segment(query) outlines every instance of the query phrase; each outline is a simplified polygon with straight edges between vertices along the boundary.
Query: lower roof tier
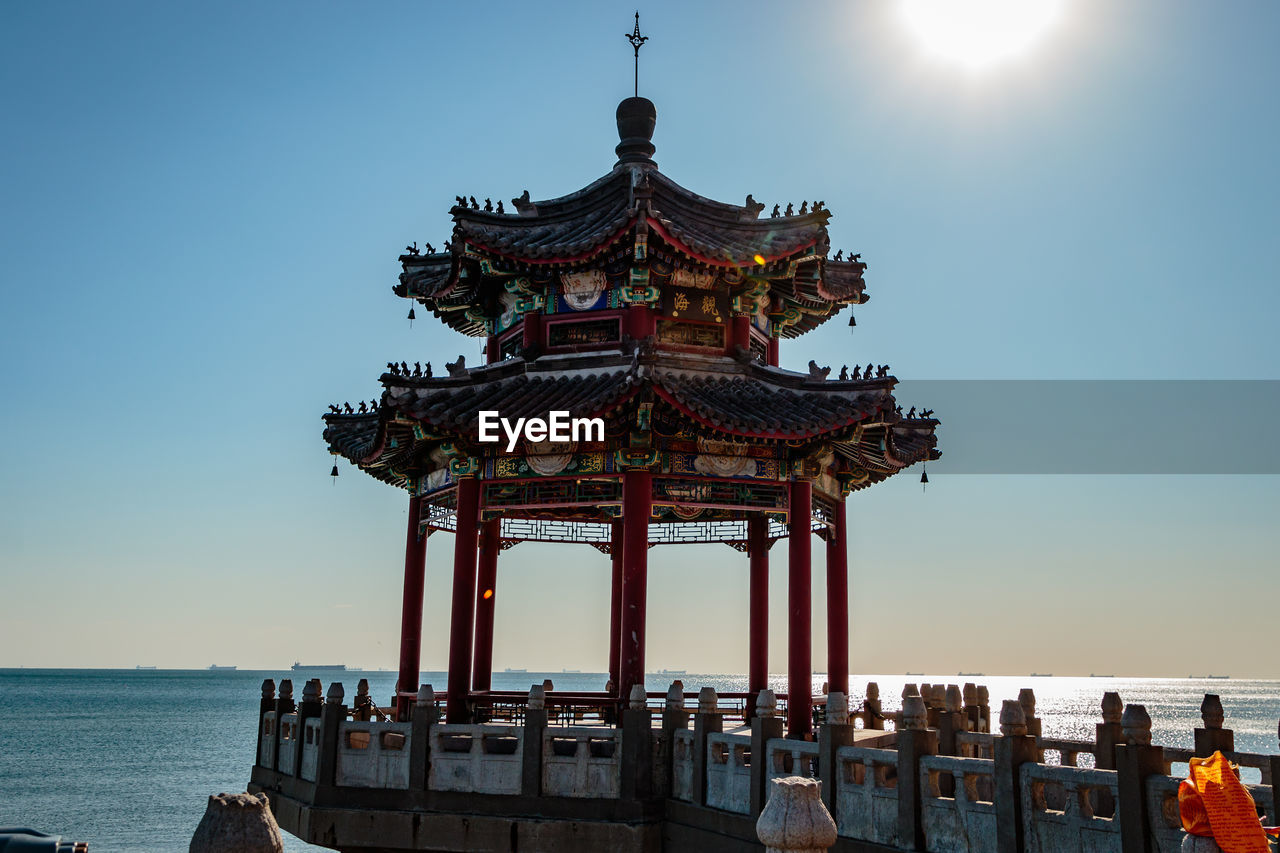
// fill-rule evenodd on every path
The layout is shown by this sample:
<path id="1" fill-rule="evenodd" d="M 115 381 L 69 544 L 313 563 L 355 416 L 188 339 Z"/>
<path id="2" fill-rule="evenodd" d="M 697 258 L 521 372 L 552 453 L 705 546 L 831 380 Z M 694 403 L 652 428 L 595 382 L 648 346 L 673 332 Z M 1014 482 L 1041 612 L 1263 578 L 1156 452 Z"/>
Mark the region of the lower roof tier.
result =
<path id="1" fill-rule="evenodd" d="M 937 458 L 934 418 L 904 418 L 893 397 L 894 377 L 828 381 L 820 370 L 807 375 L 729 358 L 689 355 L 674 358 L 640 348 L 584 355 L 545 356 L 532 360 L 513 359 L 474 369 L 455 363 L 444 378 L 384 373 L 382 398 L 367 412 L 326 414 L 324 436 L 329 448 L 380 480 L 419 491 L 432 479 L 437 487 L 456 476 L 477 476 L 487 480 L 532 478 L 562 473 L 609 478 L 634 465 L 688 478 L 719 477 L 764 483 L 828 473 L 850 488 L 864 488 L 916 462 Z M 584 434 L 569 442 L 519 440 L 512 445 L 495 419 L 547 418 L 552 411 L 577 419 L 600 419 L 601 435 Z M 489 435 L 482 435 L 481 412 L 492 412 Z"/>

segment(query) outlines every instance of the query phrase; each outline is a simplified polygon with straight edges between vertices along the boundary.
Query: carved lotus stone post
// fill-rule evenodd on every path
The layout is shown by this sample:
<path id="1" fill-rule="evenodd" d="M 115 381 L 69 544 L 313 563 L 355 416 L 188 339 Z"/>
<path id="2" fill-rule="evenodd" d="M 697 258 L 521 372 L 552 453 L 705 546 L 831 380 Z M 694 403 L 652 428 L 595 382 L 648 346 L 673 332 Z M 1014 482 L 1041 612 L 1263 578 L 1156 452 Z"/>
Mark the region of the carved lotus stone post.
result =
<path id="1" fill-rule="evenodd" d="M 723 715 L 718 712 L 718 695 L 712 687 L 704 687 L 699 691 L 698 702 L 698 711 L 695 715 L 694 723 L 693 754 L 693 773 L 692 786 L 693 802 L 698 805 L 705 805 L 706 786 L 707 750 L 708 734 L 723 732 Z"/>
<path id="2" fill-rule="evenodd" d="M 1225 714 L 1220 698 L 1217 694 L 1205 694 L 1200 709 L 1204 727 L 1199 727 L 1194 730 L 1194 751 L 1196 756 L 1207 757 L 1218 751 L 1229 753 L 1234 751 L 1234 730 L 1223 728 Z"/>
<path id="3" fill-rule="evenodd" d="M 533 684 L 530 689 L 527 700 L 522 733 L 522 771 L 521 792 L 527 796 L 539 796 L 541 791 L 544 736 L 548 723 L 548 713 L 546 709 L 546 684 Z"/>
<path id="4" fill-rule="evenodd" d="M 897 789 L 898 793 L 898 833 L 900 844 L 909 845 L 906 849 L 923 850 L 925 843 L 922 820 L 922 803 L 920 775 L 920 762 L 923 757 L 937 754 L 938 738 L 936 729 L 928 728 L 928 711 L 924 698 L 918 693 L 904 696 L 897 737 L 898 765 Z"/>
<path id="5" fill-rule="evenodd" d="M 1145 780 L 1150 776 L 1165 773 L 1163 748 L 1152 744 L 1152 721 L 1143 704 L 1129 704 L 1124 709 L 1121 720 L 1125 743 L 1116 747 L 1116 762 L 1118 798 L 1117 809 L 1123 853 L 1146 853 L 1151 847 Z"/>
<path id="6" fill-rule="evenodd" d="M 210 797 L 206 811 L 195 831 L 189 846 L 190 853 L 284 853 L 283 840 L 266 795 L 220 793 Z"/>
<path id="7" fill-rule="evenodd" d="M 652 716 L 647 705 L 647 695 L 643 683 L 638 682 L 631 685 L 626 709 L 623 713 L 621 771 L 621 798 L 626 799 L 641 799 L 651 795 L 653 788 Z"/>
<path id="8" fill-rule="evenodd" d="M 1024 848 L 1024 831 L 1021 813 L 1021 764 L 1037 761 L 1036 737 L 1028 734 L 1023 705 L 1016 700 L 1003 700 L 999 719 L 1000 738 L 993 738 L 994 780 L 994 796 L 996 816 L 997 853 L 1020 853 Z"/>
<path id="9" fill-rule="evenodd" d="M 669 687 L 664 702 L 659 740 L 657 765 L 660 769 L 654 783 L 656 796 L 666 797 L 671 795 L 675 738 L 675 731 L 688 729 L 689 715 L 685 708 L 685 701 L 683 683 L 679 680 L 674 680 Z"/>
<path id="10" fill-rule="evenodd" d="M 1123 742 L 1124 738 L 1121 722 L 1124 706 L 1118 692 L 1108 691 L 1103 696 L 1101 704 L 1102 720 L 1096 727 L 1096 767 L 1100 769 L 1115 770 L 1115 746 Z"/>
<path id="11" fill-rule="evenodd" d="M 852 746 L 855 742 L 855 728 L 850 722 L 847 695 L 842 692 L 836 691 L 828 694 L 825 722 L 819 729 L 818 738 L 819 777 L 823 784 L 823 801 L 828 810 L 834 811 L 839 769 L 837 759 L 838 750 L 844 746 Z"/>
<path id="12" fill-rule="evenodd" d="M 815 779 L 793 776 L 773 780 L 770 798 L 756 822 L 756 834 L 768 853 L 818 853 L 828 850 L 837 840 L 837 826 L 821 800 L 821 784 Z"/>
<path id="13" fill-rule="evenodd" d="M 864 728 L 871 730 L 884 730 L 884 721 L 879 688 L 877 682 L 869 682 L 866 689 L 866 697 L 864 703 Z"/>
<path id="14" fill-rule="evenodd" d="M 410 744 L 410 789 L 425 789 L 428 783 L 429 759 L 430 727 L 439 722 L 439 711 L 436 706 L 435 694 L 431 684 L 421 684 L 418 689 L 415 699 L 410 722 L 411 729 Z M 366 683 L 362 678 L 361 683 Z"/>
<path id="15" fill-rule="evenodd" d="M 766 747 L 769 740 L 783 737 L 783 720 L 777 716 L 777 698 L 773 691 L 766 688 L 759 692 L 756 703 L 756 715 L 751 721 L 751 750 L 752 758 L 750 766 L 751 777 L 750 806 L 752 815 L 760 815 L 770 794 L 767 785 L 768 760 Z"/>
<path id="16" fill-rule="evenodd" d="M 1019 693 L 1018 702 L 1022 707 L 1028 734 L 1038 737 L 1042 734 L 1041 721 L 1035 714 L 1036 706 L 1036 698 L 1032 688 L 1022 688 Z"/>
<path id="17" fill-rule="evenodd" d="M 263 751 L 262 746 L 264 735 L 264 726 L 263 719 L 267 713 L 273 712 L 276 708 L 275 689 L 275 681 L 269 678 L 263 680 L 261 687 L 261 693 L 257 739 L 257 747 L 254 755 L 260 757 Z M 278 726 L 278 722 L 268 737 L 275 737 L 274 729 Z"/>

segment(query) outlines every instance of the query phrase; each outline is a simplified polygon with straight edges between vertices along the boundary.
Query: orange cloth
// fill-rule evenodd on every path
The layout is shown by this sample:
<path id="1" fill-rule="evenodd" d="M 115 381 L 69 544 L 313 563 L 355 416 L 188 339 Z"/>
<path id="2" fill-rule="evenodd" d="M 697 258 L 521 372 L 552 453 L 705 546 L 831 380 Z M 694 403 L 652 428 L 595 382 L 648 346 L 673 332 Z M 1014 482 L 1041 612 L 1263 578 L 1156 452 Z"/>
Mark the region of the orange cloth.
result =
<path id="1" fill-rule="evenodd" d="M 1238 778 L 1233 768 L 1219 750 L 1207 758 L 1190 758 L 1190 779 L 1180 783 L 1178 794 L 1179 810 L 1184 829 L 1191 834 L 1212 836 L 1224 853 L 1269 853 L 1270 848 L 1251 796 Z"/>

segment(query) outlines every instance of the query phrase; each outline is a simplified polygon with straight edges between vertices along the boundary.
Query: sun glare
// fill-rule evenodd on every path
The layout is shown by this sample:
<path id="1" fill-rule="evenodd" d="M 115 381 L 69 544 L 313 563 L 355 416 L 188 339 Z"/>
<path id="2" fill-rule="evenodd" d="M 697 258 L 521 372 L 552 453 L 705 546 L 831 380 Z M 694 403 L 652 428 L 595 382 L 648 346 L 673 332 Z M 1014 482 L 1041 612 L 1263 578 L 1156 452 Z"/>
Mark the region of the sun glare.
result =
<path id="1" fill-rule="evenodd" d="M 973 68 L 988 66 L 1024 53 L 1055 25 L 1062 12 L 1063 0 L 900 0 L 900 12 L 907 27 L 926 49 L 943 59 Z"/>

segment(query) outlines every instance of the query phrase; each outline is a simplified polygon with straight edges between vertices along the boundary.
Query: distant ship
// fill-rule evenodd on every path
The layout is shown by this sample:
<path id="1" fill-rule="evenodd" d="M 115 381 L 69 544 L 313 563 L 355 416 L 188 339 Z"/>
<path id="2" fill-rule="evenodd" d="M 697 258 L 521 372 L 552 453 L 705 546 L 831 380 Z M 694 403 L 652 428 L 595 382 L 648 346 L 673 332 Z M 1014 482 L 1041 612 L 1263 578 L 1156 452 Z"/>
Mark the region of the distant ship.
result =
<path id="1" fill-rule="evenodd" d="M 922 676 L 924 672 L 907 672 L 903 675 L 910 676 Z"/>
<path id="2" fill-rule="evenodd" d="M 229 666 L 211 665 L 208 668 L 209 671 L 236 671 L 237 667 L 233 665 Z"/>
<path id="3" fill-rule="evenodd" d="M 956 677 L 984 677 L 986 673 L 980 672 L 958 672 Z"/>
<path id="4" fill-rule="evenodd" d="M 562 669 L 561 672 L 570 674 L 577 673 L 581 673 L 581 669 Z"/>
<path id="5" fill-rule="evenodd" d="M 1216 679 L 1221 680 L 1230 678 L 1230 675 L 1217 675 L 1209 674 L 1198 676 L 1192 674 L 1187 677 L 1190 679 Z"/>
<path id="6" fill-rule="evenodd" d="M 346 666 L 341 664 L 335 665 L 302 665 L 299 661 L 295 661 L 291 668 L 292 671 L 304 672 L 329 670 L 330 671 L 346 671 Z"/>
<path id="7" fill-rule="evenodd" d="M 147 671 L 152 671 L 157 670 L 157 666 L 145 666 L 139 665 L 135 667 L 136 670 Z"/>
<path id="8" fill-rule="evenodd" d="M 525 668 L 513 668 L 509 667 L 505 668 L 504 672 L 509 673 L 525 673 L 529 671 Z"/>
<path id="9" fill-rule="evenodd" d="M 654 674 L 661 675 L 686 675 L 686 670 L 661 669 Z"/>
<path id="10" fill-rule="evenodd" d="M 1090 673 L 1090 678 L 1113 678 L 1116 677 L 1112 674 L 1105 675 L 1099 674 Z"/>
<path id="11" fill-rule="evenodd" d="M 1051 673 L 1041 673 L 1031 672 L 1028 677 L 1053 677 Z"/>

